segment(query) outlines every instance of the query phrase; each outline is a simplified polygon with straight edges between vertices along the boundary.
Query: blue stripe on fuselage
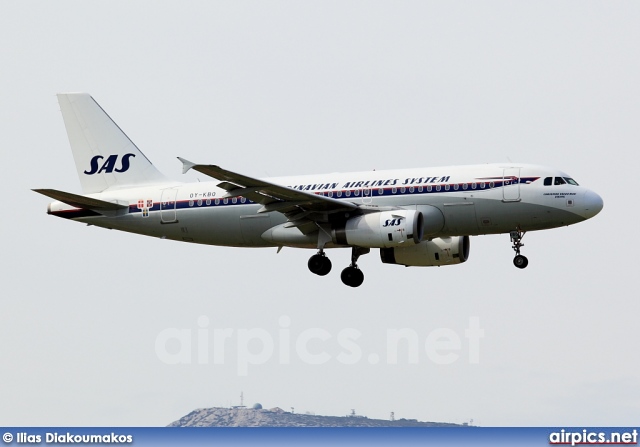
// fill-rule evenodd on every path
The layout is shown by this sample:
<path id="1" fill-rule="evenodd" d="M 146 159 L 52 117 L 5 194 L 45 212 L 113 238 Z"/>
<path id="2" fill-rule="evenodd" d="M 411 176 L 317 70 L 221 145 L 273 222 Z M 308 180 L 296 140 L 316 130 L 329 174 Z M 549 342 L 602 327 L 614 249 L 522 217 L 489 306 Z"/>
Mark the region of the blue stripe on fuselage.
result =
<path id="1" fill-rule="evenodd" d="M 381 188 L 363 188 L 353 190 L 349 189 L 314 193 L 340 200 L 349 200 L 378 197 L 405 195 L 418 195 L 484 191 L 519 184 L 527 184 L 537 180 L 541 177 L 525 177 L 514 180 L 500 178 L 486 178 L 476 182 L 452 183 L 445 184 L 391 187 Z M 210 207 L 243 205 L 254 204 L 255 202 L 240 196 L 222 199 L 218 198 L 195 199 L 176 201 L 175 210 L 184 209 Z M 161 209 L 159 202 L 154 202 L 153 207 L 149 208 L 149 212 L 166 211 L 174 211 L 173 207 Z M 138 213 L 143 211 L 136 203 L 129 205 L 129 214 Z M 364 194 L 368 189 L 369 195 Z M 476 189 L 472 188 L 475 183 Z"/>

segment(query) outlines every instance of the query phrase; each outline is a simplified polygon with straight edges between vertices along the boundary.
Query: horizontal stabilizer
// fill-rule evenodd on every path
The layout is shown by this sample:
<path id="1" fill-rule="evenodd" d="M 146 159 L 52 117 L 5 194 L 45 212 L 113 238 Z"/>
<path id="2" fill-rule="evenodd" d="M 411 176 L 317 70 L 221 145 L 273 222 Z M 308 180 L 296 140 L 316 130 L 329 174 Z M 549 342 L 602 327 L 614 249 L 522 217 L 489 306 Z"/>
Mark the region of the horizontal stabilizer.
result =
<path id="1" fill-rule="evenodd" d="M 129 208 L 125 205 L 119 204 L 96 199 L 70 193 L 53 189 L 33 189 L 33 191 L 44 195 L 77 208 L 98 211 L 115 211 Z"/>

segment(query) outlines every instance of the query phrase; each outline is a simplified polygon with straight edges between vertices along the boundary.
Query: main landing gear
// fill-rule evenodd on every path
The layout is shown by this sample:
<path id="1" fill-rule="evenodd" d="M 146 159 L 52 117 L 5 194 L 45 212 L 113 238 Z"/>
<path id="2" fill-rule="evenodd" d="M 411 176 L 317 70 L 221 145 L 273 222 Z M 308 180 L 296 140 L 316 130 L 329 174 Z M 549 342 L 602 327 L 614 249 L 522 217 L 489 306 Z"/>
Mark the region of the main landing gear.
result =
<path id="1" fill-rule="evenodd" d="M 331 270 L 332 264 L 329 258 L 325 256 L 324 250 L 320 249 L 317 254 L 313 255 L 308 262 L 308 267 L 311 272 L 320 276 L 324 276 L 328 274 Z"/>
<path id="2" fill-rule="evenodd" d="M 341 272 L 341 279 L 344 284 L 351 287 L 358 287 L 364 282 L 364 275 L 357 265 L 357 260 L 361 255 L 369 253 L 371 249 L 356 247 L 352 247 L 351 264 Z M 331 261 L 326 256 L 323 249 L 320 249 L 317 254 L 313 255 L 308 262 L 308 267 L 311 272 L 320 276 L 325 276 L 331 271 Z"/>
<path id="3" fill-rule="evenodd" d="M 358 268 L 357 263 L 358 258 L 362 255 L 370 252 L 369 248 L 352 247 L 351 264 L 342 271 L 341 275 L 341 279 L 344 284 L 351 287 L 358 287 L 363 283 L 364 279 L 364 275 L 362 271 Z"/>
<path id="4" fill-rule="evenodd" d="M 521 241 L 526 233 L 519 229 L 516 231 L 512 231 L 510 234 L 512 244 L 513 243 L 512 247 L 516 254 L 513 261 L 514 264 L 517 268 L 522 269 L 526 268 L 528 264 L 528 260 L 525 256 L 520 254 L 520 250 L 524 245 Z"/>

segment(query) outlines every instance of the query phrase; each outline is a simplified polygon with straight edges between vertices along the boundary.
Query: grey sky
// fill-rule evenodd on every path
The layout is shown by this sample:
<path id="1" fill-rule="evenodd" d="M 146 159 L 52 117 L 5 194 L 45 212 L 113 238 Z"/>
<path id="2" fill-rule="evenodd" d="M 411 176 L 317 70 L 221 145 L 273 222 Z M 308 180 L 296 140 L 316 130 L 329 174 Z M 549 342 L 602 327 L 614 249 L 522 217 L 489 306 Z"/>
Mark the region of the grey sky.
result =
<path id="1" fill-rule="evenodd" d="M 638 358 L 637 238 L 634 232 L 640 214 L 633 200 L 640 139 L 640 3 L 631 1 L 441 2 L 348 2 L 6 1 L 0 1 L 0 137 L 4 182 L 2 274 L 3 293 L 0 302 L 0 421 L 2 425 L 165 425 L 197 407 L 235 405 L 242 389 L 247 402 L 333 415 L 347 414 L 352 408 L 372 418 L 402 417 L 451 422 L 473 420 L 480 425 L 634 425 L 640 419 L 640 362 Z M 331 251 L 334 271 L 324 279 L 307 272 L 308 250 L 251 250 L 188 245 L 84 226 L 45 215 L 48 200 L 30 191 L 31 187 L 80 191 L 55 92 L 88 91 L 164 174 L 180 180 L 207 179 L 196 174 L 182 175 L 177 156 L 258 176 L 514 161 L 559 167 L 602 196 L 606 207 L 596 218 L 572 227 L 527 234 L 523 251 L 531 261 L 526 271 L 513 268 L 509 235 L 474 237 L 468 263 L 444 268 L 403 268 L 381 264 L 376 250 L 359 262 L 366 275 L 364 286 L 351 290 L 339 281 L 339 270 L 348 264 L 349 251 Z M 209 317 L 208 330 L 262 328 L 277 338 L 280 317 L 289 316 L 291 336 L 313 327 L 327 330 L 334 338 L 311 347 L 334 356 L 325 365 L 308 365 L 296 358 L 282 366 L 276 357 L 239 377 L 232 342 L 225 364 L 168 365 L 159 360 L 154 347 L 157 335 L 169 327 L 197 332 L 199 316 Z M 450 328 L 463 339 L 459 360 L 450 365 L 434 365 L 421 350 L 418 364 L 408 364 L 402 350 L 398 365 L 368 364 L 368 353 L 384 354 L 387 329 L 412 328 L 423 341 L 436 328 Z M 337 362 L 336 334 L 347 327 L 360 331 L 363 359 L 353 366 Z M 464 333 L 470 317 L 478 317 L 483 331 L 479 364 L 468 364 Z"/>

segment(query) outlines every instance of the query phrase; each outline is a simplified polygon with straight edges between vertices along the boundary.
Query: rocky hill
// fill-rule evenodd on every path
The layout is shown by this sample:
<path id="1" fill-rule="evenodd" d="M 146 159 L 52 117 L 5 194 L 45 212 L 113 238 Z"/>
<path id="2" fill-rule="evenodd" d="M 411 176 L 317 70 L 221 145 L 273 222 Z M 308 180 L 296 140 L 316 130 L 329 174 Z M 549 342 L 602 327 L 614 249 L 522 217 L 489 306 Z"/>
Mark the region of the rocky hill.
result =
<path id="1" fill-rule="evenodd" d="M 279 408 L 265 409 L 241 408 L 214 408 L 197 409 L 169 425 L 171 427 L 436 427 L 449 427 L 458 426 L 458 424 L 431 422 L 420 422 L 414 419 L 380 420 L 355 415 L 339 417 L 335 416 L 321 416 L 310 414 L 302 414 L 287 412 Z"/>

